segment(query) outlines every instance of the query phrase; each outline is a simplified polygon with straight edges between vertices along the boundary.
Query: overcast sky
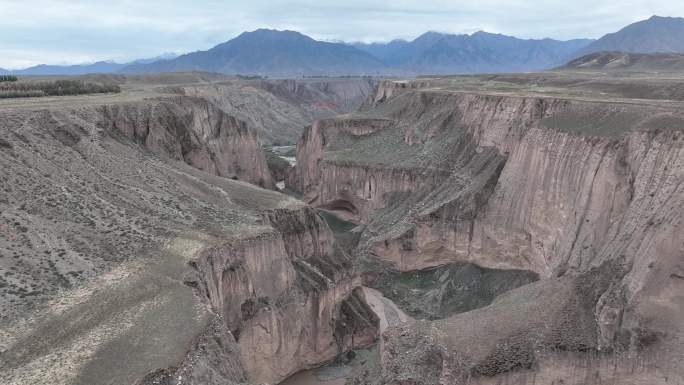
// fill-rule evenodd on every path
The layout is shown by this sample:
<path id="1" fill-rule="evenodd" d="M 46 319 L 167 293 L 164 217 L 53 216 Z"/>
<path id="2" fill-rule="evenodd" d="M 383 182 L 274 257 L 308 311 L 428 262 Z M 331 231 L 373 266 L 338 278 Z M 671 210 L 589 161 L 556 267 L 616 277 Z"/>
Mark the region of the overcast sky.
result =
<path id="1" fill-rule="evenodd" d="M 152 57 L 169 52 L 183 53 L 206 49 L 237 36 L 240 32 L 260 28 L 293 29 L 322 40 L 368 41 L 385 41 L 397 38 L 411 39 L 428 30 L 457 33 L 470 33 L 480 30 L 507 34 L 523 38 L 545 38 L 568 39 L 580 37 L 596 38 L 654 14 L 665 16 L 684 16 L 684 0 L 489 0 L 467 1 L 427 0 L 396 0 L 390 1 L 344 0 L 198 0 L 192 1 L 158 0 L 0 0 L 0 67 L 14 69 L 41 63 L 59 64 L 91 62 L 101 60 L 127 61 L 132 59 Z"/>

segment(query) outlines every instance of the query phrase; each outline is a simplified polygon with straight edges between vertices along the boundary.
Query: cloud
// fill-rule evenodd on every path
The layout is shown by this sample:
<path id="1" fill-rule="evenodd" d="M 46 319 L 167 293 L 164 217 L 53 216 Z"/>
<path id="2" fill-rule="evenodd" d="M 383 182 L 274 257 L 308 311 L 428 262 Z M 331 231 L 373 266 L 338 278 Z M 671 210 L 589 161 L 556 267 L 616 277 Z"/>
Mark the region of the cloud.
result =
<path id="1" fill-rule="evenodd" d="M 0 49 L 0 67 L 16 68 L 39 63 L 80 63 L 85 61 L 110 60 L 125 61 L 138 58 L 155 56 L 163 52 L 186 52 L 205 49 L 234 37 L 243 31 L 259 28 L 294 29 L 319 39 L 354 41 L 386 41 L 396 38 L 411 39 L 428 30 L 457 33 L 469 33 L 479 30 L 508 34 L 524 38 L 556 38 L 597 37 L 654 14 L 670 16 L 684 15 L 684 3 L 667 0 L 625 0 L 619 3 L 612 0 L 546 0 L 481 0 L 477 2 L 438 0 L 402 0 L 369 2 L 365 0 L 259 0 L 241 1 L 199 0 L 192 2 L 173 0 L 111 0 L 106 2 L 90 0 L 0 0 L 3 18 L 0 28 L 3 43 Z"/>

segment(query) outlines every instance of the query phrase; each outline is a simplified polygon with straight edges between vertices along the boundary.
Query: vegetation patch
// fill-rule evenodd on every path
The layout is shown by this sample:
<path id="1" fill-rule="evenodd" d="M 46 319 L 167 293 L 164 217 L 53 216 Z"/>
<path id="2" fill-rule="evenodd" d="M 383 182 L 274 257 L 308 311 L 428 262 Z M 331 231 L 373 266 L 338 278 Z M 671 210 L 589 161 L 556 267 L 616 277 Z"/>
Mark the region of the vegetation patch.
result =
<path id="1" fill-rule="evenodd" d="M 5 82 L 15 82 L 19 79 L 16 76 L 12 75 L 0 75 L 0 83 Z"/>
<path id="2" fill-rule="evenodd" d="M 470 263 L 455 263 L 418 271 L 401 272 L 390 269 L 381 269 L 370 285 L 380 291 L 388 298 L 392 300 L 404 311 L 415 318 L 432 320 L 444 318 L 454 314 L 465 312 L 489 305 L 496 297 L 510 290 L 539 280 L 538 274 L 524 270 L 509 270 L 484 268 Z"/>
<path id="3" fill-rule="evenodd" d="M 106 93 L 118 93 L 122 91 L 118 85 L 89 83 L 75 80 L 58 80 L 50 82 L 4 81 L 0 82 L 0 98 L 15 98 L 30 97 L 59 96 L 89 94 Z"/>

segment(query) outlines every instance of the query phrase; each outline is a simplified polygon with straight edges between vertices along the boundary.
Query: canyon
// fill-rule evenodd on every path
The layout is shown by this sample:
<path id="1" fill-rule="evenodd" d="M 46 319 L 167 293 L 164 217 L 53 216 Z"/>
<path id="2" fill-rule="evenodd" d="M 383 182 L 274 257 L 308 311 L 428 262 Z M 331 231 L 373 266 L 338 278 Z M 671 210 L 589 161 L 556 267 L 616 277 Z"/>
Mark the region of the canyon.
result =
<path id="1" fill-rule="evenodd" d="M 410 384 L 539 383 L 678 383 L 684 381 L 677 362 L 682 355 L 681 271 L 683 255 L 684 179 L 684 117 L 675 93 L 655 97 L 648 92 L 659 79 L 592 78 L 553 74 L 434 78 L 381 82 L 359 114 L 318 121 L 306 129 L 297 147 L 297 172 L 289 180 L 305 201 L 359 223 L 357 250 L 366 286 L 376 287 L 418 319 L 384 331 L 380 341 L 382 369 L 375 378 L 364 378 L 356 383 Z M 626 86 L 642 94 L 640 99 L 624 97 Z M 666 78 L 671 90 L 680 86 L 680 78 Z M 621 88 L 608 87 L 603 83 L 622 84 Z"/>
<path id="2" fill-rule="evenodd" d="M 359 277 L 352 259 L 336 242 L 326 222 L 309 206 L 275 191 L 259 131 L 213 99 L 225 87 L 244 93 L 248 83 L 193 82 L 187 89 L 182 87 L 190 73 L 142 79 L 124 79 L 124 93 L 112 95 L 6 101 L 1 110 L 0 162 L 2 166 L 0 287 L 2 304 L 0 364 L 4 384 L 140 384 L 277 383 L 297 371 L 321 364 L 352 348 L 371 344 L 377 337 L 377 319 L 363 300 Z M 299 90 L 297 85 L 277 82 L 272 87 Z M 214 97 L 198 97 L 208 87 Z M 272 95 L 280 104 L 294 103 Z M 302 109 L 295 117 L 307 116 Z M 303 97 L 293 92 L 292 100 Z M 264 94 L 263 87 L 252 92 Z"/>
<path id="3" fill-rule="evenodd" d="M 336 383 L 377 385 L 488 384 L 684 384 L 682 337 L 684 257 L 684 115 L 681 76 L 563 71 L 541 73 L 434 77 L 410 79 L 324 78 L 291 80 L 239 78 L 196 72 L 152 75 L 89 75 L 92 81 L 117 82 L 122 93 L 0 101 L 0 361 L 0 372 L 6 384 L 93 384 L 180 385 Z M 287 162 L 282 146 L 296 143 L 296 162 Z"/>

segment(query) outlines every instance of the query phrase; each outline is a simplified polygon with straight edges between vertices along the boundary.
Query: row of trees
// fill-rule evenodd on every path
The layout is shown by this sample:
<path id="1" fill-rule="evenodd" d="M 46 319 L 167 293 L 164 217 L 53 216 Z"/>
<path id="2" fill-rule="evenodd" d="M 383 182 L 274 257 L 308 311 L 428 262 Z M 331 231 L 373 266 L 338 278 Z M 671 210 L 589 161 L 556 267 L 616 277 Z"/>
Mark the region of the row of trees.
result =
<path id="1" fill-rule="evenodd" d="M 13 75 L 0 75 L 0 82 L 15 82 L 19 79 L 15 76 Z"/>
<path id="2" fill-rule="evenodd" d="M 117 93 L 121 91 L 119 85 L 109 84 L 86 83 L 81 81 L 71 80 L 58 80 L 50 82 L 11 82 L 0 83 L 0 98 L 32 97 L 47 96 L 57 96 L 102 93 Z"/>

